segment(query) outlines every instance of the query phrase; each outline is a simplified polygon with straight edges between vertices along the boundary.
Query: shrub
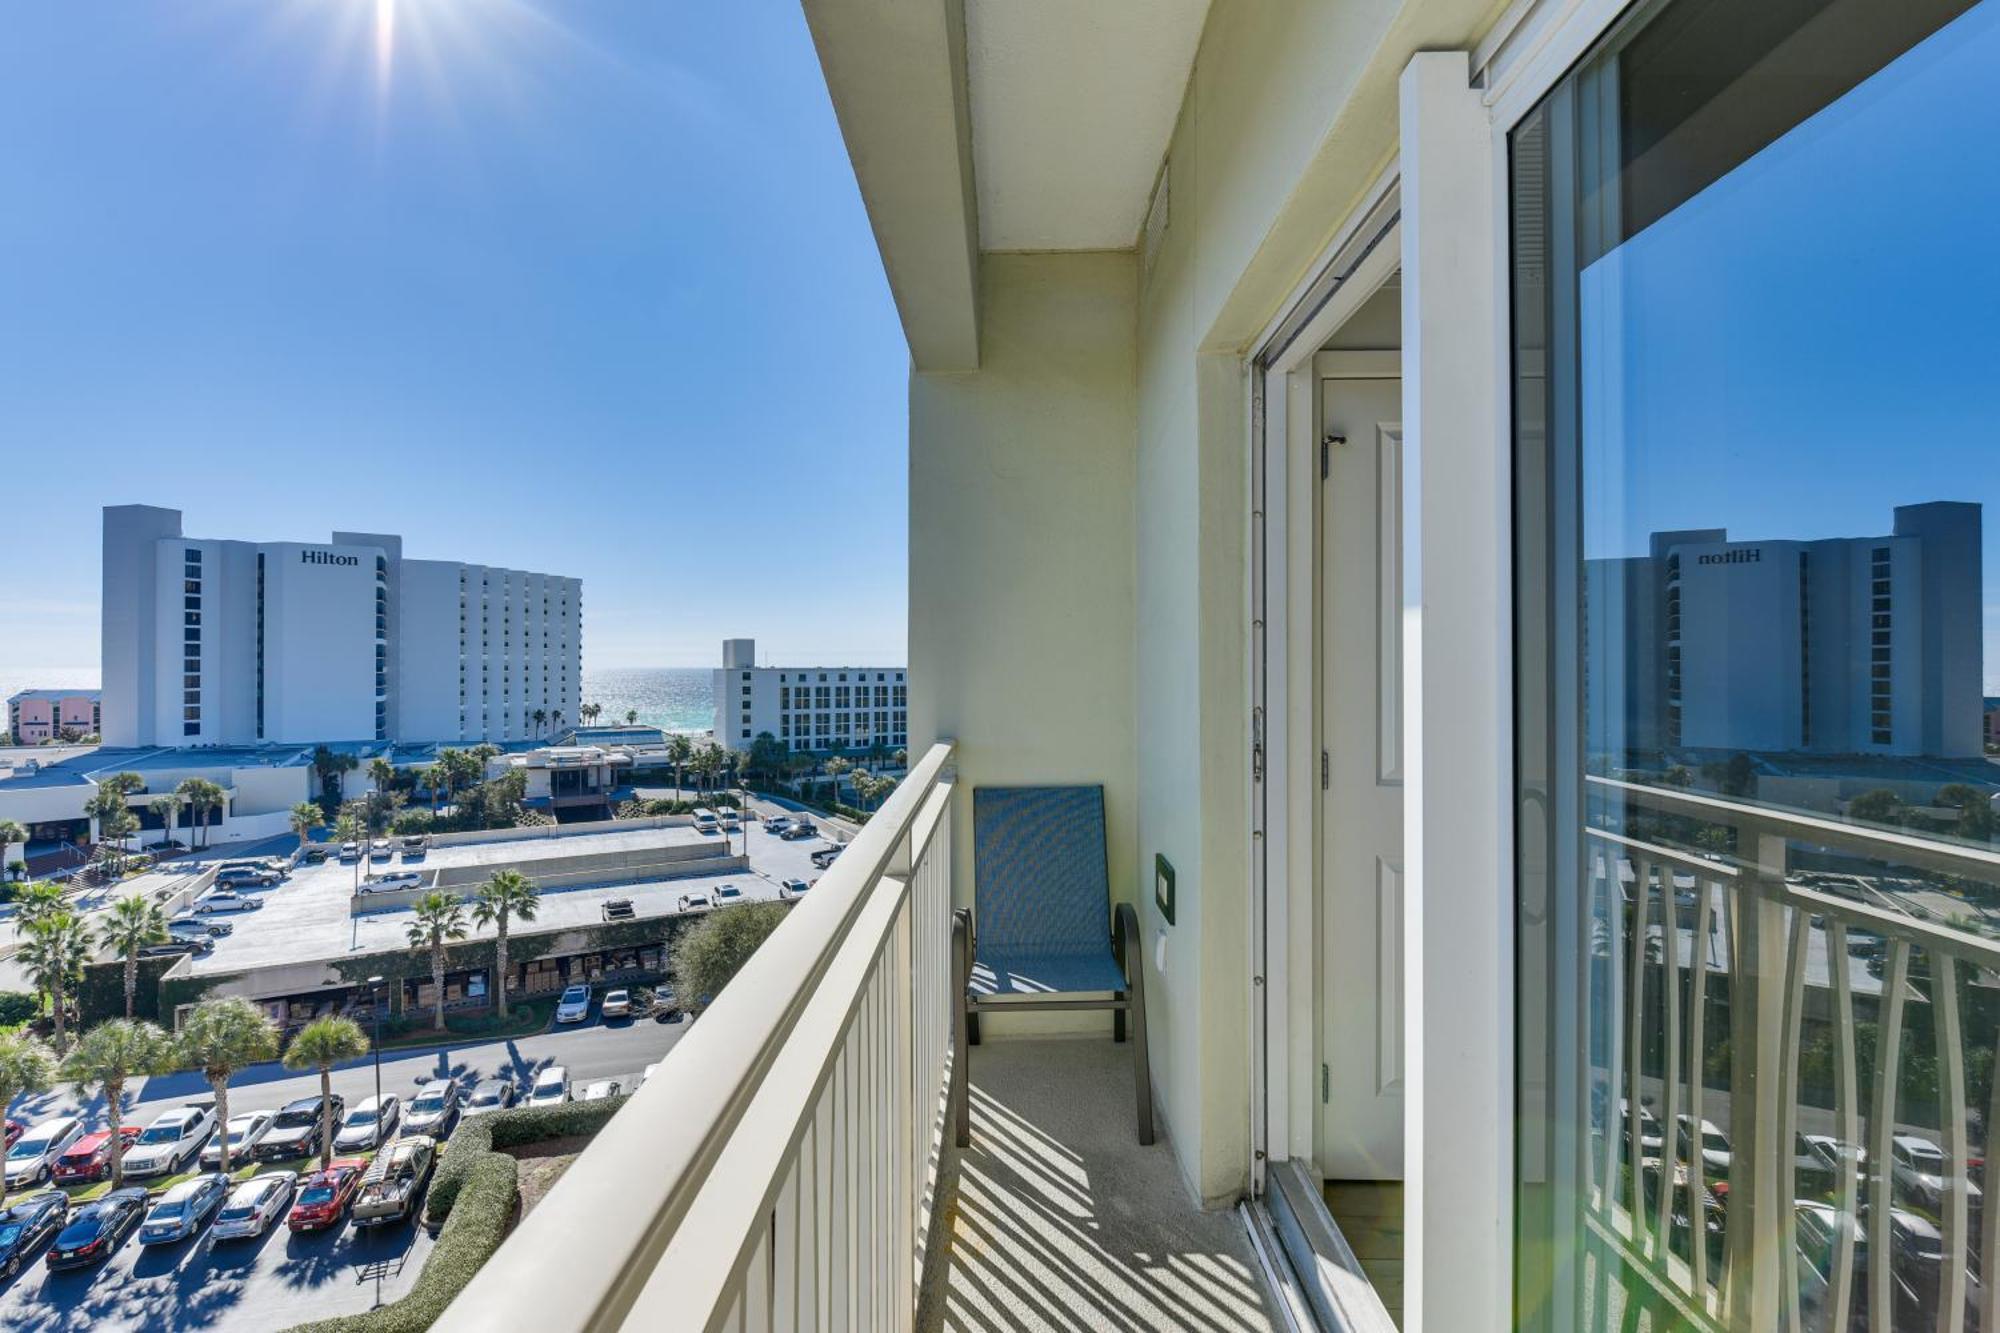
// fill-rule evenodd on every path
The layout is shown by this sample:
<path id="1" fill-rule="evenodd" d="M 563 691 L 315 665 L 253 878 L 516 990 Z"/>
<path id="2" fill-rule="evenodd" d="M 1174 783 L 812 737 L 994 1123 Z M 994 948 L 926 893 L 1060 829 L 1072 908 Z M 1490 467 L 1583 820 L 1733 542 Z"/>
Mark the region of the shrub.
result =
<path id="1" fill-rule="evenodd" d="M 39 998 L 32 994 L 14 991 L 0 991 L 0 1026 L 11 1026 L 29 1021 L 38 1016 L 40 1005 Z"/>
<path id="2" fill-rule="evenodd" d="M 513 1159 L 483 1150 L 463 1173 L 457 1193 L 458 1203 L 413 1286 L 401 1299 L 381 1308 L 357 1315 L 296 1326 L 290 1333 L 420 1333 L 431 1326 L 498 1248 L 508 1232 L 518 1200 L 518 1169 Z M 458 1155 L 464 1145 L 455 1140 L 446 1161 Z"/>
<path id="3" fill-rule="evenodd" d="M 748 902 L 712 910 L 679 936 L 672 948 L 670 973 L 683 1001 L 701 1005 L 706 997 L 716 997 L 769 935 L 782 923 L 789 911 L 789 904 L 780 902 Z"/>
<path id="4" fill-rule="evenodd" d="M 596 1133 L 627 1100 L 624 1096 L 589 1102 L 572 1102 L 548 1107 L 511 1109 L 464 1119 L 450 1141 L 427 1195 L 423 1223 L 434 1229 L 449 1219 L 479 1162 L 494 1155 L 495 1149 L 512 1148 L 547 1140 Z"/>

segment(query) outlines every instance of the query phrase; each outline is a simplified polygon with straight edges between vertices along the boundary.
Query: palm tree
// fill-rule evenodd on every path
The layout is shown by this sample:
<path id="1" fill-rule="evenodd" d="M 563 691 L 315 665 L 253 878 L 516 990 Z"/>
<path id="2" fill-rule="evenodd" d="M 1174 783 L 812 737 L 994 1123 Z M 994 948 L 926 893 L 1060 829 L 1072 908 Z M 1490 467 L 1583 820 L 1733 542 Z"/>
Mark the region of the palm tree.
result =
<path id="1" fill-rule="evenodd" d="M 494 924 L 496 929 L 497 1014 L 503 1020 L 507 1017 L 508 939 L 511 919 L 533 922 L 539 903 L 539 889 L 533 880 L 512 869 L 503 869 L 494 873 L 478 890 L 472 908 L 472 918 L 479 925 Z"/>
<path id="2" fill-rule="evenodd" d="M 289 814 L 289 822 L 292 830 L 299 842 L 299 852 L 302 856 L 311 833 L 324 824 L 324 814 L 317 802 L 303 801 L 294 805 Z"/>
<path id="3" fill-rule="evenodd" d="M 12 819 L 0 820 L 0 880 L 6 879 L 7 851 L 15 844 L 23 845 L 24 850 L 29 833 L 25 826 Z"/>
<path id="4" fill-rule="evenodd" d="M 161 821 L 163 832 L 163 842 L 170 843 L 174 840 L 180 809 L 180 800 L 177 795 L 169 793 L 153 798 L 148 804 L 149 811 Z"/>
<path id="5" fill-rule="evenodd" d="M 434 990 L 434 1026 L 436 1031 L 444 1031 L 444 982 L 447 942 L 467 938 L 468 928 L 463 901 L 456 895 L 433 889 L 414 904 L 414 919 L 407 929 L 407 938 L 413 951 L 429 950 Z"/>
<path id="6" fill-rule="evenodd" d="M 314 1020 L 299 1031 L 283 1055 L 284 1067 L 297 1071 L 316 1068 L 320 1074 L 322 1121 L 320 1138 L 322 1170 L 330 1168 L 334 1133 L 330 1080 L 331 1069 L 337 1064 L 366 1055 L 370 1049 L 368 1039 L 358 1024 L 349 1018 L 329 1016 Z"/>
<path id="7" fill-rule="evenodd" d="M 824 770 L 831 779 L 830 805 L 838 804 L 840 780 L 853 766 L 849 760 L 842 756 L 836 755 L 831 757 L 825 762 Z"/>
<path id="8" fill-rule="evenodd" d="M 67 997 L 71 987 L 80 983 L 91 948 L 88 929 L 70 912 L 63 910 L 31 923 L 16 955 L 39 991 L 49 997 L 53 1014 L 55 1048 L 59 1053 L 66 1044 Z"/>
<path id="9" fill-rule="evenodd" d="M 184 780 L 175 791 L 187 802 L 194 820 L 200 827 L 200 845 L 206 847 L 209 842 L 209 814 L 222 808 L 226 800 L 226 791 L 214 782 L 200 777 L 191 777 Z"/>
<path id="10" fill-rule="evenodd" d="M 434 815 L 439 807 L 439 794 L 449 782 L 449 770 L 443 762 L 436 762 L 422 769 L 422 780 L 429 797 L 429 808 Z"/>
<path id="11" fill-rule="evenodd" d="M 628 726 L 637 726 L 639 713 L 636 709 L 628 709 L 625 715 L 625 719 Z"/>
<path id="12" fill-rule="evenodd" d="M 61 1078 L 72 1084 L 80 1098 L 88 1099 L 101 1091 L 107 1106 L 112 1190 L 122 1189 L 124 1144 L 121 1129 L 126 1099 L 126 1085 L 132 1078 L 169 1071 L 173 1061 L 173 1041 L 157 1025 L 142 1020 L 120 1019 L 102 1023 L 85 1034 L 61 1064 Z"/>
<path id="13" fill-rule="evenodd" d="M 376 790 L 386 792 L 392 787 L 395 777 L 395 768 L 386 758 L 377 757 L 368 764 L 369 777 Z"/>
<path id="14" fill-rule="evenodd" d="M 693 742 L 684 734 L 675 734 L 670 739 L 667 746 L 668 757 L 675 770 L 675 784 L 677 797 L 684 796 L 684 770 L 694 756 Z"/>
<path id="15" fill-rule="evenodd" d="M 220 1170 L 226 1174 L 231 1168 L 226 1128 L 229 1119 L 228 1082 L 234 1073 L 248 1066 L 270 1060 L 277 1055 L 278 1034 L 275 1025 L 257 1005 L 242 997 L 204 999 L 186 1016 L 176 1040 L 177 1064 L 200 1070 L 208 1080 L 215 1097 L 215 1114 L 221 1154 Z"/>
<path id="16" fill-rule="evenodd" d="M 167 942 L 170 937 L 166 915 L 159 905 L 142 894 L 135 893 L 116 901 L 105 915 L 98 932 L 98 941 L 102 948 L 121 957 L 124 963 L 125 1018 L 133 1018 L 138 976 L 138 963 L 141 952 L 148 946 Z"/>
<path id="17" fill-rule="evenodd" d="M 62 887 L 58 882 L 46 880 L 29 884 L 21 890 L 16 899 L 16 923 L 24 932 L 39 921 L 69 910 Z"/>
<path id="18" fill-rule="evenodd" d="M 56 1077 L 56 1061 L 48 1047 L 24 1031 L 0 1033 L 0 1109 L 10 1106 L 17 1097 L 47 1092 Z M 5 1174 L 0 1172 L 0 1207 L 5 1203 Z"/>
<path id="19" fill-rule="evenodd" d="M 544 710 L 537 708 L 530 715 L 536 731 L 536 735 L 539 736 L 544 726 L 548 720 L 549 714 Z"/>

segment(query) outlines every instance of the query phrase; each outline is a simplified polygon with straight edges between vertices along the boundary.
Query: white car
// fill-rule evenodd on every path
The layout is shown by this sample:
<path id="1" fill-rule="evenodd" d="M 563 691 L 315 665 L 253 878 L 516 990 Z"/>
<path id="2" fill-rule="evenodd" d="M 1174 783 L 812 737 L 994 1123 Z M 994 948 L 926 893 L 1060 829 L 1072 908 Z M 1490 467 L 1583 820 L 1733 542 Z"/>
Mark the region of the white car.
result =
<path id="1" fill-rule="evenodd" d="M 553 1065 L 545 1068 L 537 1075 L 525 1104 L 530 1107 L 557 1105 L 570 1101 L 566 1067 Z"/>
<path id="2" fill-rule="evenodd" d="M 232 1169 L 247 1164 L 252 1160 L 255 1147 L 269 1132 L 274 1116 L 272 1112 L 260 1111 L 233 1116 L 222 1129 L 201 1151 L 200 1162 L 204 1168 L 216 1169 L 221 1165 L 223 1145 L 226 1139 Z"/>
<path id="3" fill-rule="evenodd" d="M 360 886 L 361 893 L 389 892 L 420 888 L 425 884 L 427 878 L 420 872 L 410 871 L 367 877 Z"/>
<path id="4" fill-rule="evenodd" d="M 372 842 L 370 849 L 370 861 L 385 861 L 392 858 L 394 850 L 393 845 L 386 839 L 377 839 Z"/>
<path id="5" fill-rule="evenodd" d="M 516 1090 L 512 1082 L 503 1078 L 489 1078 L 480 1081 L 466 1100 L 462 1114 L 466 1118 L 508 1108 L 514 1105 L 516 1100 Z"/>
<path id="6" fill-rule="evenodd" d="M 683 894 L 679 900 L 679 910 L 683 913 L 697 913 L 709 911 L 712 905 L 708 895 L 701 893 Z"/>
<path id="7" fill-rule="evenodd" d="M 781 834 L 791 826 L 791 820 L 783 815 L 772 815 L 765 818 L 763 822 L 763 827 L 766 833 L 775 834 Z"/>
<path id="8" fill-rule="evenodd" d="M 634 1010 L 629 990 L 622 988 L 607 991 L 603 999 L 600 1010 L 601 1015 L 604 1019 L 619 1018 L 629 1018 Z"/>
<path id="9" fill-rule="evenodd" d="M 400 1120 L 401 1101 L 395 1094 L 385 1094 L 379 1100 L 373 1096 L 363 1100 L 348 1112 L 335 1136 L 334 1147 L 336 1152 L 354 1152 L 376 1148 L 394 1136 Z"/>
<path id="10" fill-rule="evenodd" d="M 737 885 L 719 885 L 714 892 L 714 901 L 717 906 L 728 905 L 744 901 L 744 891 Z"/>
<path id="11" fill-rule="evenodd" d="M 205 1106 L 192 1105 L 162 1112 L 123 1153 L 123 1170 L 126 1177 L 140 1179 L 178 1174 L 194 1163 L 215 1128 L 213 1112 Z"/>
<path id="12" fill-rule="evenodd" d="M 1733 1150 L 1729 1139 L 1719 1127 L 1704 1119 L 1699 1125 L 1703 1169 L 1708 1179 L 1728 1178 L 1733 1158 Z M 1691 1117 L 1683 1114 L 1677 1116 L 1676 1151 L 1677 1160 L 1684 1162 L 1689 1160 L 1690 1135 L 1695 1126 Z"/>
<path id="13" fill-rule="evenodd" d="M 600 1080 L 588 1084 L 576 1099 L 581 1102 L 587 1102 L 606 1099 L 618 1096 L 621 1091 L 621 1085 L 615 1080 Z"/>
<path id="14" fill-rule="evenodd" d="M 781 881 L 778 897 L 782 900 L 793 900 L 805 896 L 810 887 L 809 883 L 803 879 L 794 878 Z"/>
<path id="15" fill-rule="evenodd" d="M 196 901 L 192 909 L 197 914 L 256 911 L 262 907 L 261 901 L 225 891 L 214 891 Z"/>
<path id="16" fill-rule="evenodd" d="M 6 1153 L 4 1175 L 7 1188 L 14 1189 L 37 1185 L 46 1182 L 55 1163 L 83 1134 L 82 1120 L 75 1116 L 60 1116 L 33 1126 L 21 1136 Z"/>
<path id="17" fill-rule="evenodd" d="M 1897 1134 L 1892 1137 L 1891 1163 L 1893 1184 L 1898 1198 L 1909 1199 L 1934 1210 L 1940 1207 L 1954 1177 L 1943 1149 L 1936 1142 L 1918 1135 Z M 1978 1183 L 1959 1176 L 1971 1207 L 1977 1207 L 1984 1191 Z"/>
<path id="18" fill-rule="evenodd" d="M 339 860 L 344 863 L 358 861 L 361 857 L 361 849 L 359 844 L 353 841 L 343 842 L 339 850 Z"/>
<path id="19" fill-rule="evenodd" d="M 562 994 L 553 1017 L 558 1024 L 582 1023 L 588 1018 L 591 1004 L 591 989 L 586 983 L 569 986 Z"/>
<path id="20" fill-rule="evenodd" d="M 297 1173 L 290 1171 L 274 1171 L 255 1177 L 236 1186 L 230 1193 L 211 1230 L 211 1237 L 216 1240 L 254 1238 L 260 1236 L 289 1209 L 298 1181 Z"/>

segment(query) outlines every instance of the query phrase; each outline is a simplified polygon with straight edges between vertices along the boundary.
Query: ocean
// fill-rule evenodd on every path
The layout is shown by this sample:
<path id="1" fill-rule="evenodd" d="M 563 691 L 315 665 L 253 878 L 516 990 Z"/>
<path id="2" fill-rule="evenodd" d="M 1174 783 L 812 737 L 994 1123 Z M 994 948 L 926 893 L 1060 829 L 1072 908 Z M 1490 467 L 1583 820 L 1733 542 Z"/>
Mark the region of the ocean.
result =
<path id="1" fill-rule="evenodd" d="M 711 668 L 620 668 L 583 671 L 582 701 L 604 705 L 600 724 L 622 723 L 628 710 L 637 711 L 640 722 L 671 731 L 706 733 L 713 727 Z M 25 688 L 95 688 L 99 673 L 91 669 L 47 670 L 39 671 L 0 669 L 0 701 Z"/>

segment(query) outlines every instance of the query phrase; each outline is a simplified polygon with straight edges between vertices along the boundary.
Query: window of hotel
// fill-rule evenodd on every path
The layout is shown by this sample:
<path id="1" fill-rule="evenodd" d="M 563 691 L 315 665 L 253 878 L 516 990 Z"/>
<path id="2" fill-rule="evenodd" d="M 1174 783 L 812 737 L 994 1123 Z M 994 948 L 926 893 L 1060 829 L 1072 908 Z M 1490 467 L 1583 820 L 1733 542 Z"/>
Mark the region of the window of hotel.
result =
<path id="1" fill-rule="evenodd" d="M 1637 6 L 1514 128 L 1510 139 L 1516 540 L 1517 972 L 1516 1327 L 1533 1330 L 1952 1328 L 1979 1325 L 1980 1280 L 2000 1255 L 2000 1150 L 1995 1055 L 2000 1026 L 2000 864 L 1994 852 L 1996 773 L 1983 752 L 1982 695 L 2000 692 L 2000 621 L 1985 610 L 1999 552 L 1983 533 L 1982 504 L 2000 485 L 2000 267 L 1992 230 L 2000 213 L 2000 0 L 1883 4 L 1849 0 L 1670 0 Z"/>

